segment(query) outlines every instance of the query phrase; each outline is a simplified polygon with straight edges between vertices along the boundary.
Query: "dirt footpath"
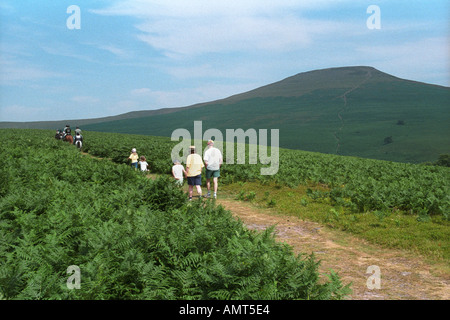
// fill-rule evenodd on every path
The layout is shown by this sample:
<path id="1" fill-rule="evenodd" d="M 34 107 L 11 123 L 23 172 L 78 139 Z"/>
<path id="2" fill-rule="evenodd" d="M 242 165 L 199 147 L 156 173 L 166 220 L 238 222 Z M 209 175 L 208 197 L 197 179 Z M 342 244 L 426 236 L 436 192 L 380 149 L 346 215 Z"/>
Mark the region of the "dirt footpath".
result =
<path id="1" fill-rule="evenodd" d="M 243 202 L 227 199 L 217 199 L 217 203 L 231 211 L 234 216 L 242 220 L 249 229 L 263 230 L 270 226 L 275 225 L 276 239 L 291 245 L 296 253 L 314 253 L 317 259 L 321 260 L 320 272 L 327 273 L 332 269 L 339 274 L 344 285 L 351 282 L 353 292 L 349 299 L 360 300 L 448 300 L 450 296 L 450 276 L 438 276 L 431 274 L 433 268 L 411 254 L 396 250 L 378 247 L 339 231 L 330 230 L 315 222 L 303 221 L 295 217 L 277 215 Z M 379 282 L 372 281 L 377 271 L 381 275 Z"/>

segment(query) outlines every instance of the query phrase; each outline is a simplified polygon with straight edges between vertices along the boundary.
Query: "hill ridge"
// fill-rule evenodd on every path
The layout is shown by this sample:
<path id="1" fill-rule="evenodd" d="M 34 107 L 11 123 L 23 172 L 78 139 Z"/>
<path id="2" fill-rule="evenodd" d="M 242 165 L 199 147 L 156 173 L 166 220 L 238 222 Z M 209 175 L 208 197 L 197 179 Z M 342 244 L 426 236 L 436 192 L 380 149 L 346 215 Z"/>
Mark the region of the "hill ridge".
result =
<path id="1" fill-rule="evenodd" d="M 95 118 L 67 119 L 44 121 L 27 121 L 23 122 L 11 121 L 0 121 L 0 128 L 21 128 L 52 129 L 60 126 L 64 126 L 66 122 L 78 122 L 82 125 L 110 121 L 143 117 L 174 112 L 187 108 L 193 108 L 215 103 L 231 101 L 235 101 L 238 98 L 245 97 L 251 93 L 260 92 L 265 88 L 276 86 L 306 75 L 323 73 L 341 70 L 356 71 L 356 69 L 367 69 L 375 72 L 393 80 L 404 81 L 445 88 L 450 88 L 449 87 L 412 80 L 404 79 L 383 72 L 371 66 L 345 66 L 343 67 L 333 67 L 301 72 L 278 81 L 261 86 L 242 93 L 235 94 L 227 97 L 206 102 L 201 102 L 190 105 L 177 107 L 168 107 L 155 109 L 131 111 L 115 115 Z M 288 95 L 292 97 L 297 95 Z"/>
<path id="2" fill-rule="evenodd" d="M 384 160 L 416 163 L 428 161 L 435 162 L 440 154 L 448 153 L 450 149 L 450 135 L 448 106 L 450 101 L 450 88 L 399 78 L 369 66 L 350 66 L 329 68 L 302 72 L 273 83 L 222 99 L 182 107 L 130 112 L 116 116 L 93 119 L 69 120 L 46 122 L 5 124 L 0 123 L 0 127 L 11 127 L 53 129 L 61 128 L 67 123 L 82 126 L 84 130 L 139 134 L 159 136 L 171 136 L 174 130 L 180 128 L 192 130 L 194 121 L 203 121 L 203 130 L 214 128 L 223 131 L 230 128 L 280 129 L 280 147 L 325 153 L 332 153 Z"/>

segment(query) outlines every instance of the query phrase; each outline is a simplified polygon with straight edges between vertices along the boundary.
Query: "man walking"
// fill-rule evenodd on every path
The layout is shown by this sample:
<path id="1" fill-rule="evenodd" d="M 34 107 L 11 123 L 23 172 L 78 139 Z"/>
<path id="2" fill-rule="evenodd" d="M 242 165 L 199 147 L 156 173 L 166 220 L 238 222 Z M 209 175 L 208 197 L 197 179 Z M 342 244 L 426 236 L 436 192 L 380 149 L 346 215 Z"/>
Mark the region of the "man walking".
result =
<path id="1" fill-rule="evenodd" d="M 207 197 L 212 196 L 210 191 L 211 187 L 210 182 L 211 178 L 213 178 L 214 190 L 213 198 L 217 198 L 218 180 L 220 176 L 220 168 L 223 162 L 222 154 L 220 150 L 214 147 L 214 141 L 209 139 L 208 144 L 208 149 L 205 151 L 203 160 L 204 160 L 206 168 L 206 183 L 208 192 L 207 193 Z"/>
<path id="2" fill-rule="evenodd" d="M 195 186 L 199 195 L 200 199 L 202 194 L 201 185 L 201 173 L 204 166 L 201 156 L 195 153 L 195 146 L 190 146 L 190 153 L 186 160 L 186 166 L 187 178 L 189 190 L 189 200 L 192 200 L 193 188 Z"/>

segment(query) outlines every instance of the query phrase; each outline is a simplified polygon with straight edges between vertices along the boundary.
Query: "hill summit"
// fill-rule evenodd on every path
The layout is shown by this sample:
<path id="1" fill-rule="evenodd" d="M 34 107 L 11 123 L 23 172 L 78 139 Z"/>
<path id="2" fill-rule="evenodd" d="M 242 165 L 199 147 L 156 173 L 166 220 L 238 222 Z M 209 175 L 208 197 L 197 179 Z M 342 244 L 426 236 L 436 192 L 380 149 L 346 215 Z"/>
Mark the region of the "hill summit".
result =
<path id="1" fill-rule="evenodd" d="M 387 81 L 399 81 L 400 79 L 378 70 L 372 67 L 359 66 L 357 67 L 349 67 L 331 68 L 311 71 L 300 73 L 277 82 L 231 97 L 231 101 L 236 98 L 241 99 L 261 97 L 286 96 L 284 97 L 299 96 L 316 90 L 338 88 L 353 88 L 369 80 L 372 82 Z"/>

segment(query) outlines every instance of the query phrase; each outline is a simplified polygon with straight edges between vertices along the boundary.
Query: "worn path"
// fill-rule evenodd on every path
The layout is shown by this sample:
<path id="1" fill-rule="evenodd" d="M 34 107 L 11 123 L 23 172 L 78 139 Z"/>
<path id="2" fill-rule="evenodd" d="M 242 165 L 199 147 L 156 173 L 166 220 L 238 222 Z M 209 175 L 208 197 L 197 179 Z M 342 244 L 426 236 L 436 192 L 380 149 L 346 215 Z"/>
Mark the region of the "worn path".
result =
<path id="1" fill-rule="evenodd" d="M 450 277 L 432 275 L 432 267 L 410 254 L 397 250 L 381 248 L 344 233 L 333 230 L 329 230 L 317 223 L 305 221 L 295 217 L 278 215 L 273 211 L 257 208 L 248 203 L 229 199 L 218 199 L 217 203 L 230 210 L 235 217 L 241 219 L 248 229 L 263 230 L 270 226 L 276 225 L 275 233 L 277 240 L 287 243 L 293 247 L 294 252 L 310 254 L 314 252 L 316 258 L 321 260 L 321 272 L 328 274 L 331 268 L 340 275 L 343 283 L 352 282 L 353 293 L 350 299 L 367 300 L 448 300 L 450 296 Z M 380 289 L 368 288 L 367 281 L 374 273 L 366 273 L 369 266 L 377 266 L 381 275 Z"/>

